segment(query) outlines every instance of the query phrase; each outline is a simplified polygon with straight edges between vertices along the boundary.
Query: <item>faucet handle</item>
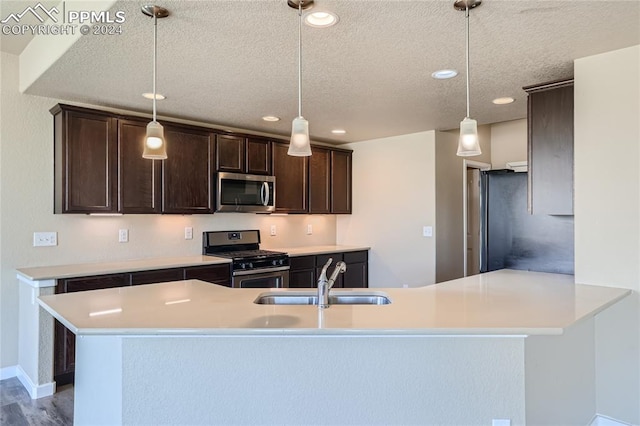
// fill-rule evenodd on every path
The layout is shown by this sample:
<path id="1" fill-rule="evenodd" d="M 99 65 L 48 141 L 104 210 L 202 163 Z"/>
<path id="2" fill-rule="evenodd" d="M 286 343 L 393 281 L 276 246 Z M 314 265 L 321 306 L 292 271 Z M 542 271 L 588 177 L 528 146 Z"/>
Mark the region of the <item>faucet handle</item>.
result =
<path id="1" fill-rule="evenodd" d="M 332 262 L 333 259 L 331 258 L 330 257 L 324 266 L 323 269 L 324 270 L 326 271 Z"/>
<path id="2" fill-rule="evenodd" d="M 332 262 L 333 258 L 329 258 L 325 265 L 323 267 L 321 271 L 321 274 L 320 279 L 325 279 L 326 281 L 326 273 L 328 268 Z"/>

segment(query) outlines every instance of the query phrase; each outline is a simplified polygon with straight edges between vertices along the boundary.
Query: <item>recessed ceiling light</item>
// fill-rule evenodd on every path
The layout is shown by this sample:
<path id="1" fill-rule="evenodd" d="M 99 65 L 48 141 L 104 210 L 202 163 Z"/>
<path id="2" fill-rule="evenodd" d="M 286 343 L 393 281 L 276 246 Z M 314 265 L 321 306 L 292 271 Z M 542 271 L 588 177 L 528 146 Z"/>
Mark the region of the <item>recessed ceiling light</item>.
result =
<path id="1" fill-rule="evenodd" d="M 263 120 L 269 122 L 275 122 L 280 121 L 280 118 L 276 116 L 268 115 L 262 117 Z"/>
<path id="2" fill-rule="evenodd" d="M 343 135 L 347 133 L 346 130 L 342 129 L 335 129 L 331 131 L 334 134 L 339 135 Z"/>
<path id="3" fill-rule="evenodd" d="M 514 98 L 510 97 L 500 97 L 502 98 L 497 98 L 492 101 L 494 104 L 499 105 L 503 105 L 512 103 L 516 100 Z"/>
<path id="4" fill-rule="evenodd" d="M 154 94 L 152 93 L 143 93 L 142 96 L 147 99 L 153 100 L 154 96 Z M 163 95 L 158 93 L 156 93 L 156 100 L 163 100 L 167 98 Z"/>
<path id="5" fill-rule="evenodd" d="M 331 12 L 325 11 L 317 11 L 310 13 L 306 14 L 304 18 L 305 24 L 312 27 L 320 28 L 324 28 L 332 26 L 336 24 L 339 20 L 338 16 Z"/>
<path id="6" fill-rule="evenodd" d="M 444 70 L 439 70 L 432 73 L 432 77 L 435 79 L 449 79 L 457 76 L 458 74 L 459 73 L 455 70 L 451 69 L 442 69 Z"/>

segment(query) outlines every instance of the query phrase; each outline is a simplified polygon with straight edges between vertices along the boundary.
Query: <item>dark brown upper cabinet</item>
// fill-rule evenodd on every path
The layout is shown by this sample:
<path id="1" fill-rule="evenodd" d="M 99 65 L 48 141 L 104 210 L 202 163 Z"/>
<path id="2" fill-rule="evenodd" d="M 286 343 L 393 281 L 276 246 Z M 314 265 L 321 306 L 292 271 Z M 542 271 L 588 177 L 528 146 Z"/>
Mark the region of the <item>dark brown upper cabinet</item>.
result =
<path id="1" fill-rule="evenodd" d="M 215 208 L 214 203 L 214 192 L 213 167 L 215 163 L 214 152 L 214 136 L 206 129 L 200 129 L 188 126 L 180 126 L 172 124 L 163 124 L 165 128 L 165 139 L 167 146 L 167 159 L 163 160 L 162 175 L 162 213 L 185 214 L 192 214 L 213 213 Z"/>
<path id="2" fill-rule="evenodd" d="M 247 138 L 246 145 L 246 149 L 247 153 L 246 158 L 246 172 L 250 174 L 263 175 L 271 175 L 271 143 L 269 140 L 254 138 Z"/>
<path id="3" fill-rule="evenodd" d="M 327 214 L 331 213 L 331 153 L 330 149 L 314 146 L 312 148 L 312 155 L 309 159 L 309 213 L 316 214 Z"/>
<path id="4" fill-rule="evenodd" d="M 82 108 L 63 105 L 58 105 L 51 110 L 54 117 L 54 213 L 114 213 L 118 211 L 117 198 L 118 189 L 117 168 L 117 137 L 116 120 L 109 114 Z"/>
<path id="5" fill-rule="evenodd" d="M 54 213 L 199 214 L 215 212 L 215 173 L 219 171 L 276 176 L 276 212 L 289 213 L 338 214 L 351 212 L 351 151 L 321 146 L 312 146 L 313 155 L 309 157 L 293 157 L 288 155 L 288 141 L 238 134 L 218 134 L 215 130 L 192 125 L 164 122 L 168 160 L 151 160 L 142 158 L 146 129 L 149 119 L 60 104 L 51 109 L 54 119 L 54 158 L 55 164 Z"/>
<path id="6" fill-rule="evenodd" d="M 123 119 L 118 119 L 119 182 L 119 211 L 123 213 L 161 213 L 161 173 L 162 161 L 145 159 L 142 156 L 144 149 L 147 121 Z"/>
<path id="7" fill-rule="evenodd" d="M 564 215 L 573 215 L 573 196 L 574 120 L 573 116 L 574 106 L 574 97 L 573 80 L 564 80 L 523 88 L 528 94 L 528 164 L 529 168 L 528 179 L 529 186 L 528 199 L 529 212 L 533 214 Z"/>
<path id="8" fill-rule="evenodd" d="M 276 177 L 276 212 L 291 213 L 329 214 L 351 214 L 351 185 L 352 174 L 351 167 L 352 155 L 351 151 L 318 146 L 312 146 L 312 157 L 293 157 L 287 155 L 288 143 L 272 142 L 272 158 L 273 172 Z"/>
<path id="9" fill-rule="evenodd" d="M 270 141 L 265 139 L 251 138 L 234 135 L 219 135 L 216 135 L 216 170 L 222 172 L 246 173 L 260 175 L 269 175 L 271 172 L 271 156 Z"/>
<path id="10" fill-rule="evenodd" d="M 351 214 L 352 210 L 352 202 L 351 198 L 352 194 L 352 151 L 345 151 L 331 150 L 331 213 L 338 214 Z"/>
<path id="11" fill-rule="evenodd" d="M 246 141 L 244 137 L 231 135 L 216 135 L 216 171 L 227 172 L 244 173 L 246 172 L 245 161 L 245 155 Z"/>
<path id="12" fill-rule="evenodd" d="M 294 157 L 287 154 L 289 144 L 285 143 L 272 142 L 272 171 L 276 178 L 276 212 L 289 213 L 308 213 L 308 202 L 307 198 L 308 186 L 308 157 Z"/>

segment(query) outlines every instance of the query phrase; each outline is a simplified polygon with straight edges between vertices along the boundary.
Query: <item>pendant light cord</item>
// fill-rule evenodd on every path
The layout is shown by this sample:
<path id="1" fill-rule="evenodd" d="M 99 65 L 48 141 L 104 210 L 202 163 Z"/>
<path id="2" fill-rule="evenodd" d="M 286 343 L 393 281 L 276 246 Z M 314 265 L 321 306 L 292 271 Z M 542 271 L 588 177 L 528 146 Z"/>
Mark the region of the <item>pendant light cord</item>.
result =
<path id="1" fill-rule="evenodd" d="M 299 117 L 302 117 L 302 6 L 303 0 L 299 0 L 298 8 L 299 14 L 299 20 L 298 49 L 298 93 L 299 91 L 298 107 Z"/>
<path id="2" fill-rule="evenodd" d="M 153 121 L 156 121 L 156 81 L 157 75 L 156 77 L 157 59 L 157 13 L 154 9 L 154 32 L 153 55 Z"/>
<path id="3" fill-rule="evenodd" d="M 469 118 L 470 116 L 470 84 L 469 67 L 470 69 L 469 60 L 469 9 L 468 2 L 465 2 L 466 8 L 465 14 L 466 16 L 466 96 L 467 104 L 466 117 Z"/>

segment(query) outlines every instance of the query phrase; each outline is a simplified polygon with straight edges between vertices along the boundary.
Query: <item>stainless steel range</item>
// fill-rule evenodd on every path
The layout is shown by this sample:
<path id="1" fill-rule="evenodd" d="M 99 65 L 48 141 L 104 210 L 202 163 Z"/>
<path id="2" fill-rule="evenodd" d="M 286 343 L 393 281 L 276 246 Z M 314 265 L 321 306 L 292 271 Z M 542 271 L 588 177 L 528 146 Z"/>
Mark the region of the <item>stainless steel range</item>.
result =
<path id="1" fill-rule="evenodd" d="M 237 288 L 286 288 L 289 284 L 289 258 L 287 253 L 259 249 L 260 239 L 260 230 L 248 230 L 246 231 L 212 231 L 203 233 L 203 254 L 228 258 L 232 259 L 232 287 Z"/>

